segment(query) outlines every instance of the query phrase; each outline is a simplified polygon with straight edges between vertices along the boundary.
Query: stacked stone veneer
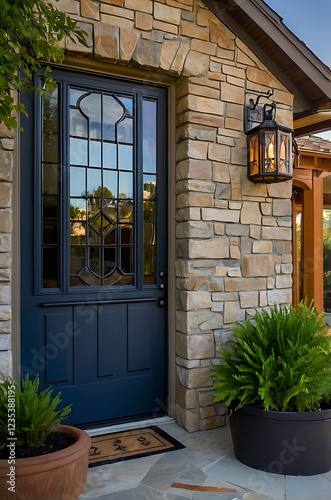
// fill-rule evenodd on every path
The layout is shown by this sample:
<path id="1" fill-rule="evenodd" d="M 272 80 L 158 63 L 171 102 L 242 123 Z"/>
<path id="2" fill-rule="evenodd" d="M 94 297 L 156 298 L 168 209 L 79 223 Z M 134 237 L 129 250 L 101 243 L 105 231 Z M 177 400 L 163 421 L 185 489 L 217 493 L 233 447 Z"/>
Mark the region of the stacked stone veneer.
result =
<path id="1" fill-rule="evenodd" d="M 55 5 L 79 21 L 88 34 L 89 48 L 66 43 L 67 54 L 75 54 L 80 58 L 92 58 L 108 63 L 110 75 L 114 64 L 144 69 L 145 78 L 155 80 L 155 73 L 172 75 L 177 84 L 176 149 L 176 192 L 177 198 L 176 221 L 176 306 L 177 420 L 189 431 L 214 427 L 224 423 L 225 407 L 212 405 L 210 368 L 220 362 L 217 346 L 232 337 L 233 321 L 251 317 L 257 308 L 267 307 L 275 303 L 291 303 L 291 182 L 274 185 L 255 185 L 247 180 L 247 160 L 246 137 L 243 130 L 244 105 L 259 94 L 273 88 L 277 107 L 277 120 L 288 126 L 292 125 L 292 96 L 251 51 L 200 0 L 80 0 L 53 0 Z M 2 139 L 1 192 L 1 207 L 0 231 L 10 233 L 10 214 L 8 193 L 10 186 L 11 139 Z M 9 266 L 9 241 L 7 235 L 2 235 L 0 268 Z M 2 331 L 7 331 L 9 316 L 8 306 L 1 306 Z M 9 303 L 9 285 L 1 284 L 1 304 Z M 8 270 L 2 270 L 1 281 L 9 281 Z M 1 346 L 6 348 L 8 335 L 1 334 Z"/>
<path id="2" fill-rule="evenodd" d="M 11 208 L 12 192 L 13 166 L 14 134 L 10 132 L 0 122 L 0 222 L 0 378 L 11 374 L 11 357 L 10 344 L 11 322 L 11 242 L 12 220 L 12 212 Z"/>

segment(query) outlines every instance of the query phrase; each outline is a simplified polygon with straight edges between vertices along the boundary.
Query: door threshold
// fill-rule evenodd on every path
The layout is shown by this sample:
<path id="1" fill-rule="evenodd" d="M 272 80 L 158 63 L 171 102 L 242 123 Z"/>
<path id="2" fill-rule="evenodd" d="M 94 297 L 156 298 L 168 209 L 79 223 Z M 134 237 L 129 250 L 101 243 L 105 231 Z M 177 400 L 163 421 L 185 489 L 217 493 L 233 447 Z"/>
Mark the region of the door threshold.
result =
<path id="1" fill-rule="evenodd" d="M 152 419 L 147 419 L 138 421 L 128 422 L 125 423 L 93 428 L 85 429 L 85 430 L 90 437 L 107 434 L 108 433 L 113 433 L 129 429 L 141 428 L 146 427 L 153 425 L 160 425 L 172 423 L 176 422 L 174 419 L 168 416 L 159 417 Z"/>

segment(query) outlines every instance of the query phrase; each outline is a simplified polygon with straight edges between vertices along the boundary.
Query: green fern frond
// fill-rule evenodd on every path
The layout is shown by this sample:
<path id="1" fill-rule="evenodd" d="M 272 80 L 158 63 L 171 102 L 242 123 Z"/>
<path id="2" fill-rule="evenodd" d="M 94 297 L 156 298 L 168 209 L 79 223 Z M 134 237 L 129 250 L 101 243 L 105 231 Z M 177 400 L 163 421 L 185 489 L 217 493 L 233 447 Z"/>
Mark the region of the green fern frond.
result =
<path id="1" fill-rule="evenodd" d="M 268 312 L 263 310 L 256 313 L 254 320 L 235 324 L 234 331 L 237 337 L 237 342 L 232 342 L 220 351 L 225 363 L 214 368 L 213 377 L 219 382 L 214 385 L 215 401 L 225 401 L 233 410 L 247 404 L 256 404 L 266 409 L 296 411 L 318 410 L 322 401 L 331 401 L 331 337 L 325 336 L 325 314 L 315 311 L 312 301 L 308 306 L 307 299 L 299 304 L 297 308 L 292 307 L 276 306 Z"/>
<path id="2" fill-rule="evenodd" d="M 8 398 L 10 387 L 14 387 L 15 407 L 15 434 L 17 446 L 34 447 L 40 447 L 55 425 L 59 424 L 63 419 L 67 417 L 71 410 L 71 404 L 62 410 L 58 410 L 58 407 L 61 402 L 60 393 L 52 398 L 52 389 L 49 388 L 39 393 L 39 377 L 37 376 L 34 381 L 31 381 L 28 374 L 25 380 L 22 380 L 22 392 L 16 383 L 10 378 L 5 379 L 0 385 L 0 449 L 4 448 L 7 442 L 8 428 Z"/>

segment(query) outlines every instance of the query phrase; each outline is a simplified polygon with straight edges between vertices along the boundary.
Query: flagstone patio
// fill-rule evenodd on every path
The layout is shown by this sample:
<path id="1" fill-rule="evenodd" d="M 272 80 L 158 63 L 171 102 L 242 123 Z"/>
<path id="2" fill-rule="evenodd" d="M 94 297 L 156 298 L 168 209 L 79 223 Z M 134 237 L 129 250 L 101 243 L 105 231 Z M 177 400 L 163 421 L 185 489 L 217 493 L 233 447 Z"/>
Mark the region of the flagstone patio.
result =
<path id="1" fill-rule="evenodd" d="M 155 421 L 147 421 L 134 425 L 128 423 L 127 428 L 142 427 L 152 424 L 156 425 L 185 445 L 186 449 L 95 467 L 89 470 L 87 482 L 80 500 L 94 499 L 101 500 L 175 500 L 179 499 L 208 500 L 323 500 L 331 499 L 331 472 L 315 476 L 297 477 L 272 474 L 263 472 L 247 467 L 236 460 L 233 453 L 229 426 L 211 430 L 189 433 L 180 427 L 171 419 L 166 418 Z M 106 429 L 111 432 L 118 432 L 119 426 Z M 98 430 L 88 431 L 92 435 L 96 435 Z M 103 429 L 98 433 L 105 433 Z"/>

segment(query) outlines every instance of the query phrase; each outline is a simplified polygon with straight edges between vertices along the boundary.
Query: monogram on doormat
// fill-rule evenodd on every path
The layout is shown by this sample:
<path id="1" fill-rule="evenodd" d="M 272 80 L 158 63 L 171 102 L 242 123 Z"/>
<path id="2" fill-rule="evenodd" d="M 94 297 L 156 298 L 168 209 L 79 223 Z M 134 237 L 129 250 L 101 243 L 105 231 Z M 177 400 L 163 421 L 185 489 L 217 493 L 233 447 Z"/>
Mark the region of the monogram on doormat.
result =
<path id="1" fill-rule="evenodd" d="M 185 448 L 185 446 L 156 426 L 152 426 L 141 429 L 135 429 L 114 433 L 91 437 L 92 442 L 89 457 L 89 467 L 92 467 L 109 463 L 141 457 Z"/>

